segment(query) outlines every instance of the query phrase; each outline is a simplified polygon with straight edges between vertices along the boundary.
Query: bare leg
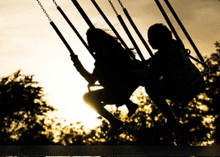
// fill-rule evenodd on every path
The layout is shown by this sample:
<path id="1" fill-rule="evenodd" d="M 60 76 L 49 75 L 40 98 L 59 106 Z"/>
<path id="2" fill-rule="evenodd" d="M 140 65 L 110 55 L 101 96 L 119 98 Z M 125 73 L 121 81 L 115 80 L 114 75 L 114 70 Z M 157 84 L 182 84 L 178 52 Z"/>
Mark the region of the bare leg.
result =
<path id="1" fill-rule="evenodd" d="M 101 99 L 101 95 L 104 93 L 101 93 L 106 91 L 94 91 L 86 93 L 83 97 L 83 98 L 85 102 L 86 103 L 91 107 L 99 114 L 105 118 L 110 122 L 110 124 L 118 125 L 122 125 L 123 122 L 118 119 L 105 109 L 104 106 L 106 104 L 102 104 L 101 101 L 102 101 Z"/>

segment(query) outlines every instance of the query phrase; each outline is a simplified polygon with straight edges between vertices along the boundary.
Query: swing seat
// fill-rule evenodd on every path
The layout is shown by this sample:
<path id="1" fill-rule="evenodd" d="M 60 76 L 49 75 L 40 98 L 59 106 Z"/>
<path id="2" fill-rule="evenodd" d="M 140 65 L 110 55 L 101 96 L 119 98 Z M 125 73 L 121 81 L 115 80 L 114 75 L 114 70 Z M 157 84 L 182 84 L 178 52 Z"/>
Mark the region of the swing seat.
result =
<path id="1" fill-rule="evenodd" d="M 87 87 L 89 92 L 99 89 L 105 88 L 101 85 L 99 84 L 88 84 L 88 86 Z"/>
<path id="2" fill-rule="evenodd" d="M 103 104 L 107 105 L 108 104 L 114 104 L 118 107 L 128 103 L 130 103 L 129 98 L 132 94 L 135 89 L 139 87 L 132 86 L 134 87 L 130 87 L 123 89 L 120 90 L 120 89 L 116 92 L 111 92 L 107 94 L 108 96 L 107 98 L 104 94 L 104 97 L 102 98 L 102 94 L 100 95 L 99 95 L 99 99 L 101 98 L 102 100 L 103 98 Z M 105 88 L 101 85 L 97 84 L 92 84 L 94 85 L 89 84 L 88 87 L 89 94 L 91 92 L 97 93 L 95 92 L 99 93 L 99 90 L 101 93 L 100 89 L 101 90 Z"/>

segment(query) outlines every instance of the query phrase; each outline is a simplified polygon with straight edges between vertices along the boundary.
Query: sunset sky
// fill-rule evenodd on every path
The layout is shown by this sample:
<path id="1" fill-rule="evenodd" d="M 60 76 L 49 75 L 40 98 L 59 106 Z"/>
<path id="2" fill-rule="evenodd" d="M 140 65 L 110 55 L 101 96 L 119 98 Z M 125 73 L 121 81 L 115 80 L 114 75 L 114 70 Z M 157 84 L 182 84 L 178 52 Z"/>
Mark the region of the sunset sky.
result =
<path id="1" fill-rule="evenodd" d="M 49 104 L 61 110 L 62 115 L 73 122 L 78 121 L 90 121 L 98 115 L 85 104 L 82 99 L 83 94 L 87 91 L 87 83 L 75 69 L 70 59 L 69 53 L 66 48 L 49 23 L 47 18 L 38 4 L 36 0 L 0 0 L 0 77 L 10 75 L 20 69 L 22 70 L 22 74 L 30 75 L 34 74 L 36 82 L 38 80 L 40 86 L 44 87 L 45 98 Z M 170 0 L 170 2 L 197 46 L 203 56 L 208 55 L 215 51 L 214 43 L 220 39 L 220 2 L 217 0 Z M 153 0 L 122 0 L 124 6 L 128 11 L 147 42 L 147 31 L 150 26 L 156 23 L 162 23 L 166 24 L 158 8 Z M 41 0 L 42 4 L 45 8 L 53 21 L 62 33 L 87 70 L 92 72 L 94 60 L 75 34 L 57 10 L 52 0 Z M 89 27 L 84 21 L 78 11 L 70 0 L 57 0 L 57 3 L 63 10 L 86 41 L 86 32 Z M 131 43 L 120 24 L 113 10 L 110 6 L 108 0 L 96 0 L 97 3 L 115 27 L 129 47 L 133 47 Z M 90 0 L 77 0 L 87 14 L 92 22 L 96 27 L 100 28 L 109 29 L 109 28 Z M 121 14 L 138 44 L 145 58 L 149 58 L 148 53 L 137 37 L 127 20 L 117 0 L 112 0 L 119 14 Z M 189 44 L 165 4 L 161 1 L 184 43 L 186 47 L 191 49 Z M 193 57 L 196 54 L 192 53 Z"/>

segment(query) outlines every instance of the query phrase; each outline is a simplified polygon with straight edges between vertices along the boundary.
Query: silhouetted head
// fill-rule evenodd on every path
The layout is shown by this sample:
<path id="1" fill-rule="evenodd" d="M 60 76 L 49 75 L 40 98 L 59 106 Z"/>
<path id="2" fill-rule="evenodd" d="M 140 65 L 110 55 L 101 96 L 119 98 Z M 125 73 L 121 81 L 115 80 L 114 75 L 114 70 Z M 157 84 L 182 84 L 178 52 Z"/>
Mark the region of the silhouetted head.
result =
<path id="1" fill-rule="evenodd" d="M 152 48 L 156 49 L 160 49 L 162 47 L 166 46 L 167 43 L 172 40 L 172 34 L 171 32 L 165 25 L 161 24 L 155 24 L 151 26 L 148 31 L 148 36 L 149 42 L 152 47 Z"/>
<path id="2" fill-rule="evenodd" d="M 102 57 L 109 58 L 114 58 L 118 56 L 122 56 L 122 52 L 126 51 L 124 49 L 118 41 L 118 39 L 107 33 L 104 30 L 96 28 L 89 28 L 87 32 L 87 38 L 90 50 L 93 52 L 95 52 L 95 56 L 99 58 L 104 58 Z"/>

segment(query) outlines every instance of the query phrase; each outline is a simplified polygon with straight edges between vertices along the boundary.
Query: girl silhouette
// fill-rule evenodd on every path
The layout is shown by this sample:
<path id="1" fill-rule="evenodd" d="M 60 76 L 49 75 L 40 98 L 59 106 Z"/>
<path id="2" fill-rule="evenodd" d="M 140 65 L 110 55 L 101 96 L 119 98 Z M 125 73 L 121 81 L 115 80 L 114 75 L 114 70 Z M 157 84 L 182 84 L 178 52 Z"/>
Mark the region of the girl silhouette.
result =
<path id="1" fill-rule="evenodd" d="M 97 80 L 104 87 L 103 89 L 87 92 L 83 97 L 84 101 L 90 106 L 99 114 L 108 120 L 111 125 L 111 132 L 117 131 L 124 123 L 118 119 L 109 112 L 103 107 L 107 104 L 114 104 L 118 107 L 125 103 L 129 111 L 128 116 L 133 115 L 138 107 L 139 106 L 128 100 L 136 88 L 139 86 L 133 78 L 129 74 L 133 66 L 133 61 L 126 50 L 122 46 L 115 37 L 112 36 L 100 29 L 92 28 L 87 30 L 87 38 L 90 50 L 94 52 L 95 60 L 95 67 L 92 74 L 85 70 L 82 65 L 79 61 L 77 57 L 71 56 L 73 62 L 75 67 L 80 73 L 89 83 L 89 85 L 93 85 Z"/>

